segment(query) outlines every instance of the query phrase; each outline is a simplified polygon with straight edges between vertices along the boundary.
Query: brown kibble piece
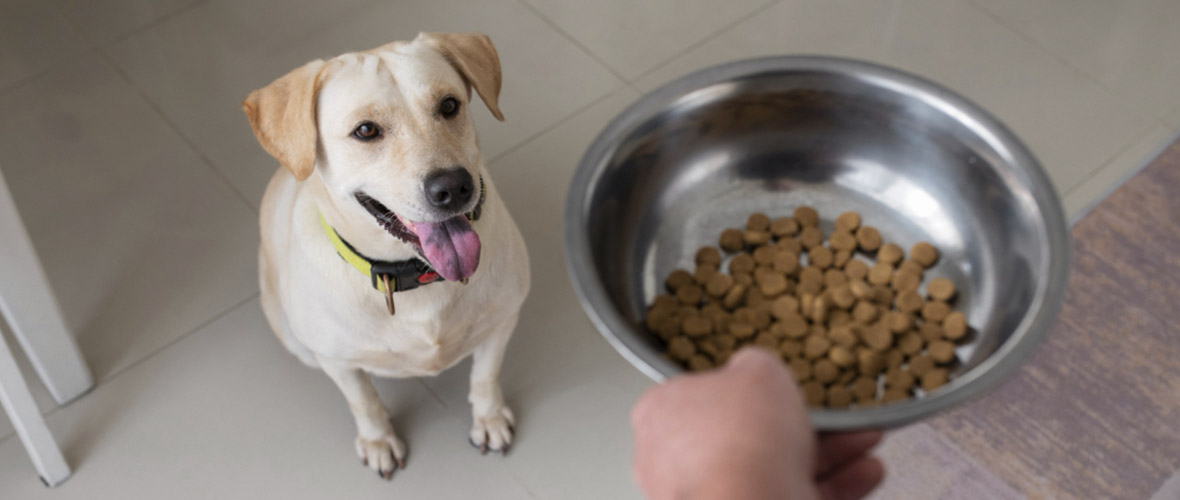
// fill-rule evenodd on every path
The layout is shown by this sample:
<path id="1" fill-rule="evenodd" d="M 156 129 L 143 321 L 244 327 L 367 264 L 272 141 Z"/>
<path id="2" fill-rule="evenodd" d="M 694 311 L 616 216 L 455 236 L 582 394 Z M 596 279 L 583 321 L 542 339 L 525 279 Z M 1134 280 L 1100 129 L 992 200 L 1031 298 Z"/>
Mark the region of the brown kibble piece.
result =
<path id="1" fill-rule="evenodd" d="M 876 324 L 862 329 L 861 335 L 861 339 L 872 349 L 879 352 L 889 349 L 893 344 L 893 334 L 880 324 Z"/>
<path id="2" fill-rule="evenodd" d="M 774 247 L 768 246 L 761 246 L 754 249 L 752 253 L 755 263 L 759 265 L 765 265 L 773 263 L 777 251 Z"/>
<path id="3" fill-rule="evenodd" d="M 695 354 L 689 359 L 688 364 L 690 370 L 696 372 L 703 371 L 713 368 L 713 363 L 709 358 L 701 354 Z"/>
<path id="4" fill-rule="evenodd" d="M 899 246 L 893 243 L 886 243 L 878 250 L 877 257 L 878 262 L 883 262 L 895 267 L 904 257 L 904 250 Z"/>
<path id="5" fill-rule="evenodd" d="M 810 249 L 822 245 L 824 237 L 823 232 L 818 227 L 808 226 L 801 231 L 799 239 L 804 248 Z"/>
<path id="6" fill-rule="evenodd" d="M 798 255 L 787 251 L 777 250 L 773 257 L 772 266 L 775 271 L 783 273 L 789 276 L 793 276 L 799 272 L 800 268 Z"/>
<path id="7" fill-rule="evenodd" d="M 731 273 L 735 280 L 735 284 L 740 284 L 748 289 L 754 285 L 752 273 Z"/>
<path id="8" fill-rule="evenodd" d="M 865 280 L 869 271 L 869 266 L 862 260 L 853 259 L 844 266 L 844 270 L 851 280 Z"/>
<path id="9" fill-rule="evenodd" d="M 851 250 L 837 250 L 833 258 L 833 265 L 834 267 L 843 269 L 851 260 L 853 255 Z"/>
<path id="10" fill-rule="evenodd" d="M 728 329 L 730 334 L 737 339 L 748 339 L 754 336 L 756 330 L 752 324 L 740 321 L 731 321 Z"/>
<path id="11" fill-rule="evenodd" d="M 896 370 L 901 368 L 905 360 L 905 355 L 897 349 L 892 349 L 885 353 L 884 357 L 886 365 L 886 370 Z"/>
<path id="12" fill-rule="evenodd" d="M 826 384 L 835 380 L 839 374 L 839 368 L 832 362 L 827 359 L 820 359 L 814 363 L 812 371 L 815 379 L 820 382 Z"/>
<path id="13" fill-rule="evenodd" d="M 765 213 L 753 213 L 748 218 L 746 229 L 753 231 L 769 231 L 771 224 L 770 218 Z"/>
<path id="14" fill-rule="evenodd" d="M 914 290 L 905 290 L 897 294 L 896 301 L 898 310 L 902 312 L 911 314 L 919 312 L 924 304 L 922 297 Z"/>
<path id="15" fill-rule="evenodd" d="M 826 269 L 832 266 L 833 258 L 833 254 L 829 248 L 822 246 L 815 246 L 808 251 L 808 259 L 810 264 L 821 269 Z"/>
<path id="16" fill-rule="evenodd" d="M 932 279 L 927 286 L 927 291 L 930 297 L 936 300 L 947 302 L 955 295 L 956 291 L 954 283 L 948 279 L 943 277 L 938 277 Z"/>
<path id="17" fill-rule="evenodd" d="M 724 250 L 728 252 L 735 252 L 741 250 L 744 246 L 744 232 L 735 228 L 729 228 L 722 232 L 719 239 L 719 246 Z"/>
<path id="18" fill-rule="evenodd" d="M 959 311 L 955 311 L 948 314 L 942 321 L 942 327 L 945 337 L 950 340 L 958 340 L 964 337 L 968 330 L 965 314 Z"/>
<path id="19" fill-rule="evenodd" d="M 812 377 L 812 363 L 806 359 L 797 357 L 789 361 L 789 367 L 798 383 L 804 383 Z"/>
<path id="20" fill-rule="evenodd" d="M 686 337 L 676 337 L 669 344 L 669 354 L 675 359 L 683 362 L 688 360 L 696 351 L 695 345 L 691 340 Z"/>
<path id="21" fill-rule="evenodd" d="M 875 294 L 874 289 L 869 285 L 863 281 L 858 279 L 852 279 L 849 284 L 850 290 L 855 298 L 862 300 L 872 300 Z"/>
<path id="22" fill-rule="evenodd" d="M 837 307 L 843 309 L 850 309 L 855 303 L 856 299 L 851 290 L 851 286 L 846 284 L 837 285 L 833 287 L 829 283 L 830 291 L 831 289 L 830 296 L 832 304 Z"/>
<path id="23" fill-rule="evenodd" d="M 847 349 L 852 349 L 859 343 L 859 339 L 853 331 L 851 327 L 846 325 L 832 325 L 829 331 L 828 337 L 835 344 L 843 347 Z"/>
<path id="24" fill-rule="evenodd" d="M 855 232 L 858 245 L 861 250 L 868 252 L 872 252 L 878 250 L 882 243 L 882 236 L 876 228 L 869 226 L 862 226 Z"/>
<path id="25" fill-rule="evenodd" d="M 836 385 L 827 389 L 827 398 L 826 402 L 828 407 L 835 408 L 845 408 L 851 405 L 852 399 L 852 394 L 847 388 Z"/>
<path id="26" fill-rule="evenodd" d="M 934 369 L 927 372 L 921 376 L 921 384 L 923 391 L 930 392 L 946 384 L 949 378 L 947 371 L 944 369 Z"/>
<path id="27" fill-rule="evenodd" d="M 861 218 L 860 214 L 854 211 L 850 211 L 842 213 L 838 216 L 835 222 L 836 229 L 837 228 L 844 231 L 851 232 L 859 228 L 861 222 Z"/>
<path id="28" fill-rule="evenodd" d="M 779 237 L 793 236 L 799 232 L 799 224 L 792 218 L 788 217 L 784 217 L 776 219 L 771 223 L 770 230 L 774 236 Z"/>
<path id="29" fill-rule="evenodd" d="M 908 363 L 908 370 L 915 375 L 920 377 L 931 370 L 935 369 L 935 363 L 932 357 L 928 354 L 924 354 L 911 358 Z"/>
<path id="30" fill-rule="evenodd" d="M 732 350 L 736 348 L 737 338 L 730 334 L 721 333 L 711 338 L 713 342 L 720 350 Z"/>
<path id="31" fill-rule="evenodd" d="M 873 292 L 873 300 L 878 304 L 886 308 L 892 308 L 894 301 L 894 294 L 891 289 L 885 286 L 875 286 Z"/>
<path id="32" fill-rule="evenodd" d="M 903 401 L 909 398 L 909 394 L 908 391 L 899 389 L 886 389 L 883 394 L 880 401 L 882 404 L 895 403 L 893 402 Z"/>
<path id="33" fill-rule="evenodd" d="M 916 275 L 920 278 L 924 275 L 924 268 L 912 260 L 906 259 L 898 267 L 898 272 L 904 272 Z"/>
<path id="34" fill-rule="evenodd" d="M 925 303 L 922 309 L 922 315 L 925 320 L 936 322 L 941 322 L 950 312 L 950 306 L 943 302 L 934 301 L 930 301 Z"/>
<path id="35" fill-rule="evenodd" d="M 747 245 L 755 246 L 764 245 L 770 241 L 771 237 L 770 233 L 766 231 L 750 231 L 748 230 L 743 233 L 743 242 Z"/>
<path id="36" fill-rule="evenodd" d="M 831 342 L 822 336 L 818 335 L 809 335 L 804 342 L 804 355 L 809 359 L 816 359 L 825 356 L 831 346 Z"/>
<path id="37" fill-rule="evenodd" d="M 915 332 L 908 332 L 900 337 L 898 340 L 898 348 L 903 354 L 910 355 L 914 355 L 920 352 L 925 343 L 921 336 Z"/>
<path id="38" fill-rule="evenodd" d="M 666 294 L 660 294 L 654 298 L 651 309 L 654 310 L 670 310 L 678 307 L 679 303 L 674 296 Z"/>
<path id="39" fill-rule="evenodd" d="M 763 330 L 769 327 L 772 321 L 772 320 L 769 310 L 769 306 L 766 308 L 753 308 L 750 314 L 750 322 L 757 330 Z"/>
<path id="40" fill-rule="evenodd" d="M 832 327 L 846 325 L 850 325 L 854 322 L 853 319 L 848 311 L 843 309 L 835 309 L 837 310 L 830 311 L 828 317 L 828 325 Z"/>
<path id="41" fill-rule="evenodd" d="M 806 320 L 801 315 L 792 313 L 788 315 L 780 321 L 784 333 L 791 338 L 801 338 L 807 334 L 808 330 L 808 325 Z"/>
<path id="42" fill-rule="evenodd" d="M 700 337 L 711 334 L 713 329 L 713 322 L 707 318 L 700 316 L 693 316 L 685 319 L 681 327 L 685 335 L 692 337 Z"/>
<path id="43" fill-rule="evenodd" d="M 823 405 L 825 397 L 825 390 L 823 384 L 817 381 L 812 380 L 804 383 L 801 386 L 802 391 L 809 406 L 814 407 L 818 407 Z"/>
<path id="44" fill-rule="evenodd" d="M 704 291 L 700 286 L 693 284 L 680 287 L 676 292 L 676 297 L 682 304 L 695 306 L 700 302 L 703 297 Z"/>
<path id="45" fill-rule="evenodd" d="M 876 395 L 878 385 L 875 378 L 863 377 L 864 376 L 858 378 L 852 383 L 851 390 L 858 400 L 871 399 Z"/>
<path id="46" fill-rule="evenodd" d="M 776 245 L 778 249 L 789 252 L 796 255 L 802 254 L 803 250 L 802 244 L 800 243 L 798 239 L 786 237 L 779 240 Z"/>
<path id="47" fill-rule="evenodd" d="M 878 308 L 871 303 L 862 300 L 857 302 L 852 311 L 852 315 L 855 321 L 862 324 L 866 324 L 875 320 L 878 315 Z"/>
<path id="48" fill-rule="evenodd" d="M 719 298 L 724 296 L 734 285 L 734 279 L 730 275 L 722 273 L 717 273 L 709 280 L 706 286 L 706 291 L 710 296 Z"/>
<path id="49" fill-rule="evenodd" d="M 711 278 L 720 272 L 714 267 L 705 265 L 707 266 L 698 266 L 694 273 L 694 281 L 703 287 L 709 282 Z"/>
<path id="50" fill-rule="evenodd" d="M 918 289 L 921 284 L 921 277 L 917 275 L 906 272 L 899 272 L 894 274 L 890 282 L 891 289 L 901 292 L 914 290 Z"/>
<path id="51" fill-rule="evenodd" d="M 824 278 L 823 280 L 826 288 L 831 289 L 838 287 L 847 283 L 848 281 L 847 275 L 843 272 L 837 269 L 828 269 L 824 271 Z"/>
<path id="52" fill-rule="evenodd" d="M 685 285 L 693 284 L 694 276 L 687 271 L 682 269 L 677 269 L 670 273 L 666 281 L 666 286 L 669 290 L 674 292 Z"/>
<path id="53" fill-rule="evenodd" d="M 708 265 L 715 268 L 719 267 L 722 260 L 721 252 L 716 247 L 706 246 L 699 249 L 695 257 L 695 263 L 699 266 L 704 265 Z"/>
<path id="54" fill-rule="evenodd" d="M 813 208 L 806 205 L 802 205 L 795 208 L 793 215 L 795 220 L 803 227 L 818 227 L 819 223 L 819 213 Z"/>
<path id="55" fill-rule="evenodd" d="M 857 366 L 859 371 L 862 375 L 874 377 L 885 369 L 885 365 L 884 360 L 879 353 L 869 349 L 861 349 L 857 353 Z"/>
<path id="56" fill-rule="evenodd" d="M 899 368 L 889 370 L 886 374 L 886 387 L 904 390 L 908 390 L 913 387 L 915 380 L 914 375 L 908 371 Z"/>
<path id="57" fill-rule="evenodd" d="M 837 230 L 830 235 L 829 240 L 829 245 L 836 250 L 854 251 L 857 247 L 858 243 L 854 235 L 850 232 L 842 230 Z"/>
<path id="58" fill-rule="evenodd" d="M 818 296 L 812 302 L 809 311 L 809 317 L 815 324 L 823 324 L 826 319 L 829 306 L 828 301 L 822 296 Z"/>
<path id="59" fill-rule="evenodd" d="M 789 284 L 785 275 L 779 273 L 772 272 L 761 275 L 755 278 L 758 283 L 760 292 L 767 297 L 774 297 L 786 291 Z"/>
<path id="60" fill-rule="evenodd" d="M 828 353 L 828 359 L 836 366 L 842 368 L 847 368 L 852 366 L 856 363 L 856 359 L 849 349 L 841 345 L 837 345 L 831 347 Z"/>
<path id="61" fill-rule="evenodd" d="M 879 262 L 868 271 L 868 282 L 875 285 L 886 285 L 890 283 L 894 273 L 893 269 L 890 265 Z"/>
<path id="62" fill-rule="evenodd" d="M 739 283 L 735 283 L 729 289 L 722 300 L 723 306 L 729 309 L 733 309 L 738 306 L 745 297 L 746 288 L 747 287 Z"/>
<path id="63" fill-rule="evenodd" d="M 899 311 L 891 311 L 885 314 L 884 319 L 886 325 L 892 333 L 899 334 L 911 330 L 914 326 L 914 318 L 909 314 Z"/>
<path id="64" fill-rule="evenodd" d="M 924 268 L 928 268 L 934 265 L 939 258 L 939 251 L 931 244 L 927 242 L 919 242 L 913 246 L 910 252 L 910 258 Z"/>
<path id="65" fill-rule="evenodd" d="M 779 345 L 779 341 L 776 336 L 768 332 L 762 332 L 757 335 L 754 341 L 754 345 L 768 350 L 777 352 Z"/>
<path id="66" fill-rule="evenodd" d="M 754 270 L 756 263 L 753 257 L 749 254 L 743 253 L 736 256 L 730 261 L 729 268 L 730 272 L 734 274 L 745 274 L 750 273 Z"/>
<path id="67" fill-rule="evenodd" d="M 930 344 L 928 351 L 933 360 L 940 364 L 946 364 L 954 361 L 956 357 L 954 344 L 946 341 L 935 341 Z"/>
<path id="68" fill-rule="evenodd" d="M 664 341 L 668 341 L 682 334 L 681 322 L 673 318 L 666 318 L 660 322 L 656 330 L 659 337 Z"/>
<path id="69" fill-rule="evenodd" d="M 781 355 L 788 360 L 800 357 L 803 351 L 803 345 L 799 341 L 788 339 L 780 341 L 779 350 Z"/>
<path id="70" fill-rule="evenodd" d="M 771 314 L 777 319 L 782 320 L 793 314 L 797 315 L 800 311 L 800 305 L 799 301 L 796 297 L 789 295 L 785 295 L 777 298 L 771 303 Z"/>
<path id="71" fill-rule="evenodd" d="M 928 342 L 932 342 L 944 339 L 944 332 L 941 326 L 932 322 L 924 322 L 919 328 L 919 334 Z"/>

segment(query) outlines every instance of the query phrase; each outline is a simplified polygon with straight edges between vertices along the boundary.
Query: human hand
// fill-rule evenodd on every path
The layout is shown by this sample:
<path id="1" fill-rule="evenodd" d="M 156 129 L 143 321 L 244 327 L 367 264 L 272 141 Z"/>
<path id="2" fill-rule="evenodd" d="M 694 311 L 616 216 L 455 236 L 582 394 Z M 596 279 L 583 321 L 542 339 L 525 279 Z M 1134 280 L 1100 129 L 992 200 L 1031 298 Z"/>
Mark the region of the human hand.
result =
<path id="1" fill-rule="evenodd" d="M 885 471 L 880 461 L 867 453 L 882 439 L 881 431 L 823 435 L 817 439 L 797 385 L 778 357 L 760 349 L 748 348 L 736 353 L 725 367 L 709 373 L 681 376 L 649 390 L 634 407 L 631 417 L 635 438 L 635 474 L 641 488 L 654 500 L 771 499 L 812 500 L 848 500 L 864 498 L 882 479 Z"/>

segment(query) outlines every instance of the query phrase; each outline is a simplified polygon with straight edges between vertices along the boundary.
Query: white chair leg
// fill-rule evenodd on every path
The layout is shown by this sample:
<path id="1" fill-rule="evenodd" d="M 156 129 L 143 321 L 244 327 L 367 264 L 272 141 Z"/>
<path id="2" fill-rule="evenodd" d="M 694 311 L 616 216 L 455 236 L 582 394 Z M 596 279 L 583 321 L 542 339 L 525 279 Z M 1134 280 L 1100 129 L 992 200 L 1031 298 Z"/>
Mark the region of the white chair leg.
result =
<path id="1" fill-rule="evenodd" d="M 0 401 L 42 480 L 50 487 L 56 486 L 67 479 L 71 473 L 70 469 L 48 429 L 38 407 L 32 397 L 11 350 L 4 338 L 0 335 Z"/>
<path id="2" fill-rule="evenodd" d="M 67 403 L 88 391 L 93 385 L 91 374 L 63 320 L 57 303 L 4 180 L 0 174 L 0 311 L 7 319 L 15 336 L 53 397 L 60 404 Z"/>

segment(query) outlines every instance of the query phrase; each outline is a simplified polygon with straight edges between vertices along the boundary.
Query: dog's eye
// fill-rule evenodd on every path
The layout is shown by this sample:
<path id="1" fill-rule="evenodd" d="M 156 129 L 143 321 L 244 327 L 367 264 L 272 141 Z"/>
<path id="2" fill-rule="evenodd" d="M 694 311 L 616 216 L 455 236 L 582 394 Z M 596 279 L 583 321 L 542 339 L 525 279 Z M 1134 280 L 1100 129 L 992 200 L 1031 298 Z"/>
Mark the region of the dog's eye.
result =
<path id="1" fill-rule="evenodd" d="M 459 102 L 453 97 L 446 97 L 440 104 L 439 111 L 445 118 L 450 118 L 456 115 L 459 109 Z"/>
<path id="2" fill-rule="evenodd" d="M 353 132 L 352 135 L 359 140 L 366 141 L 372 140 L 380 136 L 380 129 L 374 122 L 364 122 L 357 127 Z"/>

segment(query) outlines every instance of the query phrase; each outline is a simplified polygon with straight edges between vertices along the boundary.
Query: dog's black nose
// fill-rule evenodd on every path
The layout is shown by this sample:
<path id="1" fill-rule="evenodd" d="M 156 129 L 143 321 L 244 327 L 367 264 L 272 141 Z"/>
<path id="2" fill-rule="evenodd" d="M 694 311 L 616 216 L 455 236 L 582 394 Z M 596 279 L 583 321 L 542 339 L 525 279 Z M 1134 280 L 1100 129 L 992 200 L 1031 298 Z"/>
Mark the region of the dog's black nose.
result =
<path id="1" fill-rule="evenodd" d="M 426 197 L 430 204 L 440 209 L 452 211 L 464 206 L 470 201 L 474 193 L 474 182 L 470 173 L 464 167 L 457 166 L 438 170 L 428 175 L 424 182 L 424 186 Z"/>

